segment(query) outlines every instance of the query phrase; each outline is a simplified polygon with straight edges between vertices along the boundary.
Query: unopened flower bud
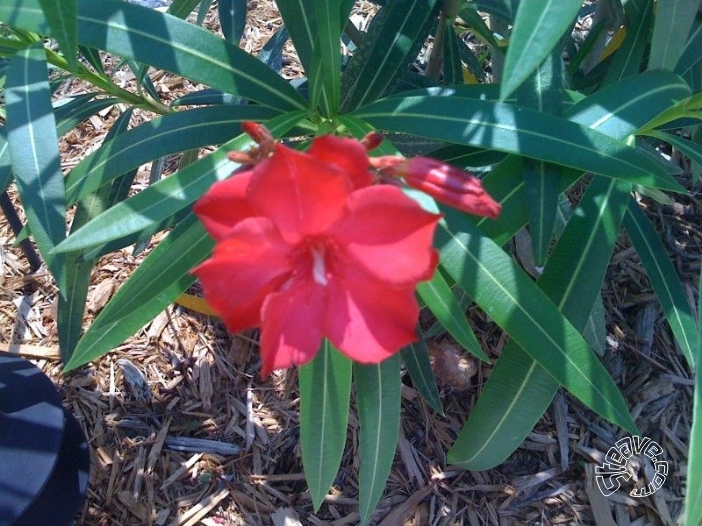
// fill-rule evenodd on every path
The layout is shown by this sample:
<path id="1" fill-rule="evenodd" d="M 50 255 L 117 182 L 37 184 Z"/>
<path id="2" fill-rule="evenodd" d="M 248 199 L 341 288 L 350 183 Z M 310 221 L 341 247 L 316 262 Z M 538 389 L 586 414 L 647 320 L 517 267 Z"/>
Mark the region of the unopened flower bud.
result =
<path id="1" fill-rule="evenodd" d="M 406 158 L 387 156 L 371 158 L 371 165 L 387 176 L 401 177 L 410 186 L 420 190 L 432 196 L 441 202 L 465 212 L 494 219 L 498 217 L 501 210 L 501 205 L 489 196 L 482 186 L 482 181 L 472 174 L 437 160 L 425 157 Z"/>

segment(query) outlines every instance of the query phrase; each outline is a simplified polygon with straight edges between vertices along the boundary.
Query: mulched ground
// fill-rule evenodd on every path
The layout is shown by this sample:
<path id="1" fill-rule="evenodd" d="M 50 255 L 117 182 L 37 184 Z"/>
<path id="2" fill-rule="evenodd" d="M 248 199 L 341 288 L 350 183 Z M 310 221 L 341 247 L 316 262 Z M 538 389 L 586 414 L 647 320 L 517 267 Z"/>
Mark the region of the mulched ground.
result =
<path id="1" fill-rule="evenodd" d="M 32 276 L 5 220 L 0 221 L 0 349 L 10 348 L 28 356 L 53 378 L 89 438 L 92 464 L 88 496 L 76 522 L 83 525 L 341 525 L 357 523 L 357 420 L 352 406 L 346 452 L 336 482 L 320 511 L 314 515 L 302 472 L 299 447 L 297 378 L 294 370 L 279 372 L 262 381 L 255 332 L 230 336 L 217 320 L 173 305 L 112 353 L 77 372 L 62 376 L 57 354 L 55 319 L 56 288 L 47 273 L 40 271 Z M 603 292 L 607 323 L 607 349 L 603 360 L 625 394 L 642 434 L 661 444 L 670 467 L 664 487 L 649 498 L 633 499 L 626 494 L 633 485 L 605 499 L 594 485 L 594 468 L 620 436 L 617 430 L 562 391 L 528 438 L 506 462 L 491 471 L 467 472 L 447 466 L 445 456 L 476 401 L 490 368 L 482 364 L 463 363 L 476 374 L 440 388 L 446 416 L 435 415 L 407 382 L 403 389 L 403 414 L 400 441 L 390 479 L 371 524 L 380 525 L 585 524 L 618 525 L 673 524 L 681 514 L 691 416 L 692 378 L 681 358 L 637 256 L 623 235 L 608 270 Z M 677 195 L 674 206 L 646 205 L 695 304 L 702 249 L 699 211 L 692 200 Z M 126 249 L 100 260 L 94 271 L 86 325 L 143 258 Z M 108 111 L 69 133 L 61 145 L 67 168 L 98 144 L 116 115 Z M 281 23 L 269 1 L 249 1 L 250 21 L 243 46 L 254 52 Z M 491 357 L 498 357 L 506 340 L 482 313 L 472 308 L 468 316 Z M 156 82 L 166 100 L 194 87 L 159 75 Z M 293 57 L 287 57 L 286 74 L 292 76 L 300 72 Z M 360 1 L 357 15 L 361 21 L 369 16 L 369 6 Z M 65 86 L 69 93 L 79 93 L 81 85 Z M 699 185 L 691 194 L 699 199 Z M 690 178 L 681 181 L 692 189 Z M 133 81 L 124 74 L 125 86 Z"/>

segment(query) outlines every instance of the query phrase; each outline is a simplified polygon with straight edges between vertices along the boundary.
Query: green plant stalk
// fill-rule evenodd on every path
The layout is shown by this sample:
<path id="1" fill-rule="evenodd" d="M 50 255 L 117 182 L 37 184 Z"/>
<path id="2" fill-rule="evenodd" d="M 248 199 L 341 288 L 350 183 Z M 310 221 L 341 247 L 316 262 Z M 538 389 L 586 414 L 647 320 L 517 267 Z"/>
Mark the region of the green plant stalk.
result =
<path id="1" fill-rule="evenodd" d="M 79 63 L 79 67 L 76 71 L 71 73 L 71 76 L 85 81 L 106 93 L 114 96 L 118 98 L 122 101 L 136 107 L 163 115 L 175 111 L 159 101 L 137 95 L 118 86 L 101 76 L 91 71 Z M 47 62 L 54 66 L 68 72 L 68 62 L 62 55 L 44 46 Z M 12 54 L 2 51 L 3 48 L 18 51 L 27 47 L 27 42 L 13 39 L 0 39 L 0 56 L 10 57 Z M 31 35 L 36 37 L 35 43 L 41 40 L 38 35 Z"/>

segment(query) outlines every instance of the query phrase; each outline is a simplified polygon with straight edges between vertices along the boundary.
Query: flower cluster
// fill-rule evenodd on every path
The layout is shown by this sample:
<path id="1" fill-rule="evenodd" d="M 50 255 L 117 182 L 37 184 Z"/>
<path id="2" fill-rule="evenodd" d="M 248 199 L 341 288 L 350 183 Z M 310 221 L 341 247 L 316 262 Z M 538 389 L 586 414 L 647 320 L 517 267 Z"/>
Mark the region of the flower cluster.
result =
<path id="1" fill-rule="evenodd" d="M 378 363 L 416 339 L 415 329 L 419 308 L 415 295 L 416 284 L 431 277 L 439 260 L 431 242 L 440 216 L 426 211 L 394 185 L 374 184 L 380 175 L 404 178 L 407 183 L 431 193 L 452 196 L 447 202 L 465 210 L 466 195 L 479 196 L 480 205 L 470 210 L 495 218 L 500 207 L 485 194 L 477 179 L 465 185 L 467 174 L 428 159 L 419 161 L 392 157 L 369 158 L 366 151 L 379 143 L 376 134 L 363 141 L 326 135 L 315 139 L 306 154 L 275 142 L 269 132 L 261 126 L 246 122 L 244 128 L 260 146 L 246 153 L 233 152 L 232 158 L 249 166 L 216 185 L 195 205 L 195 211 L 217 244 L 212 257 L 193 270 L 201 281 L 206 299 L 232 332 L 261 326 L 262 373 L 312 361 L 324 336 L 351 359 L 363 363 Z M 429 176 L 422 179 L 422 170 L 426 170 Z"/>

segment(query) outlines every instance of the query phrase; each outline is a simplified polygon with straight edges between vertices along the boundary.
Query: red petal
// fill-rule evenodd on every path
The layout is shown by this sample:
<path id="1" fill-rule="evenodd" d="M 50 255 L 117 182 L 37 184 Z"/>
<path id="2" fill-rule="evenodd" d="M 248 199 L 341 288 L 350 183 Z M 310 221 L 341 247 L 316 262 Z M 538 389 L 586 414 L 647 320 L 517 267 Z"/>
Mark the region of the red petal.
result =
<path id="1" fill-rule="evenodd" d="M 300 281 L 288 289 L 271 295 L 265 301 L 262 311 L 261 352 L 263 365 L 261 373 L 264 377 L 273 370 L 307 363 L 313 359 L 319 348 L 322 337 L 322 327 L 325 310 L 324 295 L 324 288 L 312 281 Z"/>
<path id="2" fill-rule="evenodd" d="M 397 352 L 403 346 L 417 339 L 415 329 L 418 320 L 419 308 L 412 288 L 388 288 L 382 283 L 369 277 L 359 270 L 352 267 L 346 271 L 343 280 L 332 280 L 329 285 L 329 295 L 325 325 L 325 334 L 344 354 L 361 363 L 377 363 Z"/>
<path id="3" fill-rule="evenodd" d="M 398 188 L 386 185 L 365 188 L 354 192 L 349 200 L 350 213 L 333 226 L 331 233 L 348 254 L 365 270 L 389 286 L 414 287 L 417 282 L 429 279 L 433 274 L 437 261 L 437 255 L 432 246 L 434 230 L 441 216 L 424 211 L 416 202 L 404 194 Z"/>
<path id="4" fill-rule="evenodd" d="M 261 307 L 266 296 L 278 289 L 289 276 L 291 270 L 288 256 L 290 248 L 281 238 L 270 220 L 263 218 L 250 218 L 241 222 L 230 232 L 228 237 L 217 245 L 212 257 L 193 270 L 202 283 L 205 299 L 212 308 L 221 315 L 229 330 L 235 333 L 248 328 L 260 325 Z"/>
<path id="5" fill-rule="evenodd" d="M 303 237 L 317 235 L 326 231 L 330 225 L 345 213 L 345 202 L 351 191 L 350 181 L 336 166 L 321 162 L 310 155 L 298 152 L 282 145 L 277 145 L 274 155 L 256 165 L 247 192 L 251 205 L 263 215 L 271 218 L 284 238 L 291 243 L 296 243 Z"/>
<path id="6" fill-rule="evenodd" d="M 308 153 L 320 161 L 333 164 L 342 170 L 350 179 L 355 190 L 373 184 L 374 175 L 369 171 L 369 159 L 365 148 L 359 141 L 349 138 L 327 135 L 316 138 L 309 149 Z"/>
<path id="7" fill-rule="evenodd" d="M 258 215 L 248 202 L 245 193 L 253 173 L 250 169 L 236 173 L 228 179 L 215 183 L 210 189 L 194 206 L 194 210 L 212 237 L 217 240 L 225 238 L 234 226 L 243 219 Z"/>

